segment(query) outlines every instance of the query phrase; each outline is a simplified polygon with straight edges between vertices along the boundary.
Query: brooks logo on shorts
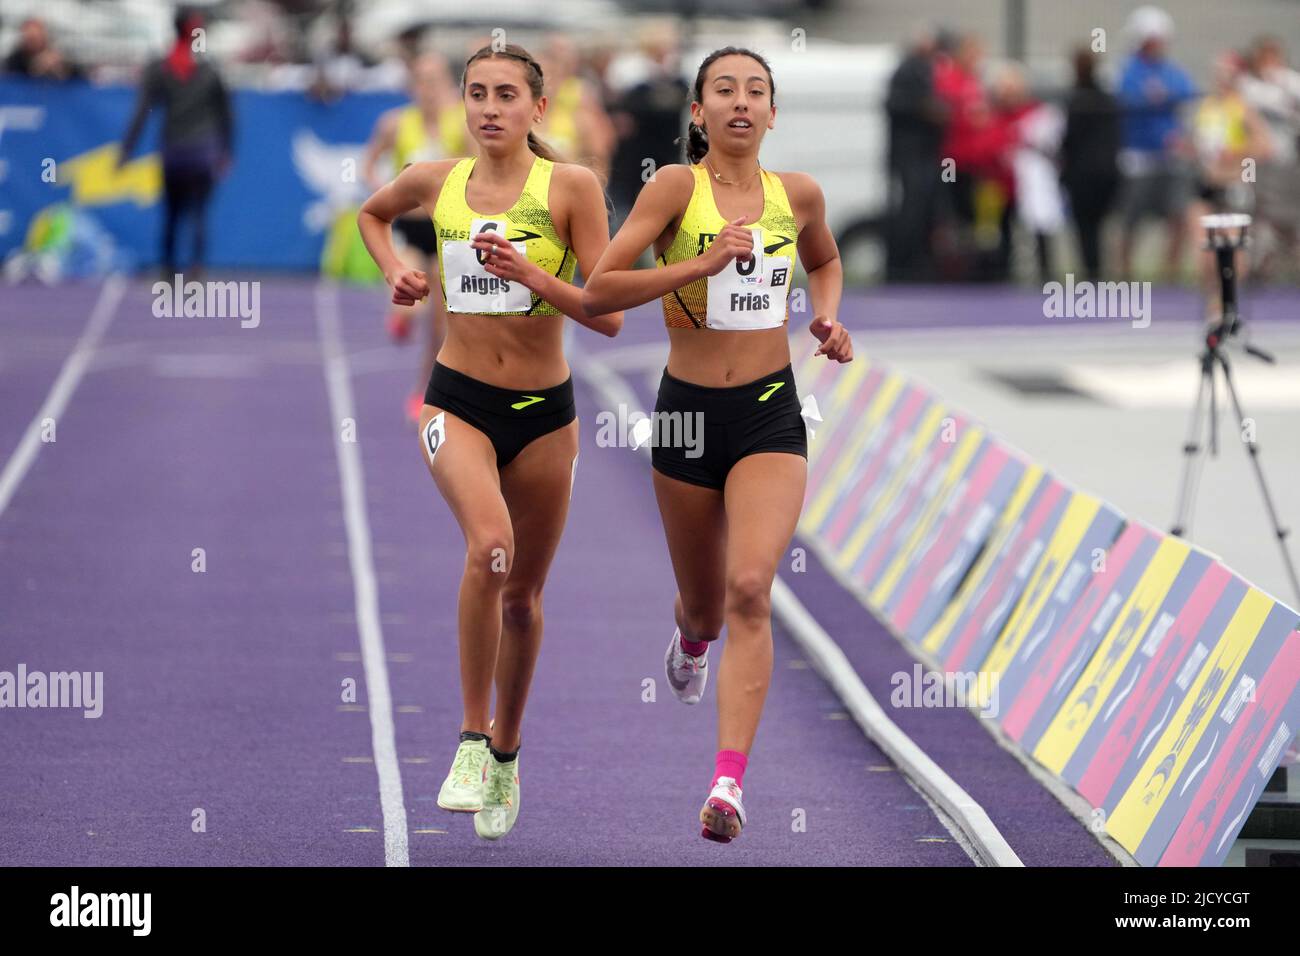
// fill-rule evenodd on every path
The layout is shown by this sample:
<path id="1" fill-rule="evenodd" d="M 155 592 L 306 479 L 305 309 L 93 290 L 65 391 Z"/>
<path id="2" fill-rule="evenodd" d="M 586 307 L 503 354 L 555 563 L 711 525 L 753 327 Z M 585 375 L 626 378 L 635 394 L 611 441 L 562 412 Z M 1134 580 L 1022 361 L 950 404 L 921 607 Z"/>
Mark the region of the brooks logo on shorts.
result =
<path id="1" fill-rule="evenodd" d="M 526 395 L 524 401 L 511 404 L 512 409 L 520 410 L 538 402 L 546 400 L 541 396 L 536 396 Z"/>
<path id="2" fill-rule="evenodd" d="M 781 387 L 786 383 L 782 381 L 771 383 L 765 386 L 768 390 L 757 400 L 761 402 L 765 401 Z"/>

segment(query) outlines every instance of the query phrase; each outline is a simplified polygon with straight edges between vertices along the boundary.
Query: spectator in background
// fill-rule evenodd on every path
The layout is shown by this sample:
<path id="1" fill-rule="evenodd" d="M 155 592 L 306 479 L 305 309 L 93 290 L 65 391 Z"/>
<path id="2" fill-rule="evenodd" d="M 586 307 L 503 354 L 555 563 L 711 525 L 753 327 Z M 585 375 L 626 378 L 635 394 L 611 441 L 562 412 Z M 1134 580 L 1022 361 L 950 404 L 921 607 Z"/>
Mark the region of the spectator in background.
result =
<path id="1" fill-rule="evenodd" d="M 937 214 L 940 148 L 944 134 L 945 105 L 935 92 L 935 57 L 938 41 L 932 28 L 920 29 L 889 81 L 886 103 L 889 125 L 889 148 L 888 159 L 890 195 L 886 275 L 889 281 L 924 281 L 934 277 L 931 243 Z"/>
<path id="2" fill-rule="evenodd" d="M 238 63 L 252 63 L 276 66 L 292 62 L 294 41 L 297 31 L 282 9 L 265 0 L 247 0 L 239 6 L 239 19 L 247 31 L 246 38 L 232 57 Z"/>
<path id="3" fill-rule="evenodd" d="M 81 77 L 84 73 L 79 66 L 66 58 L 50 41 L 45 23 L 39 18 L 31 17 L 21 22 L 19 43 L 5 59 L 4 66 L 6 72 L 22 75 L 27 77 L 60 81 Z"/>
<path id="4" fill-rule="evenodd" d="M 588 77 L 596 97 L 612 120 L 612 113 L 619 95 L 613 86 L 611 80 L 611 70 L 618 56 L 622 41 L 616 36 L 612 37 L 606 34 L 599 34 L 591 39 L 585 60 L 587 68 Z"/>
<path id="5" fill-rule="evenodd" d="M 1261 116 L 1269 142 L 1270 158 L 1258 160 L 1257 171 L 1255 216 L 1257 221 L 1272 231 L 1273 247 L 1258 264 L 1257 276 L 1267 275 L 1281 258 L 1289 272 L 1297 267 L 1297 237 L 1300 232 L 1300 165 L 1297 160 L 1300 149 L 1300 73 L 1288 67 L 1284 48 L 1276 37 L 1261 37 L 1251 47 L 1247 72 L 1240 77 L 1239 84 L 1244 100 Z"/>
<path id="6" fill-rule="evenodd" d="M 1018 64 L 1005 66 L 994 88 L 994 99 L 1000 120 L 1010 124 L 1007 136 L 1011 144 L 1010 160 L 1013 174 L 1011 197 L 1020 222 L 1034 238 L 1039 280 L 1045 284 L 1055 279 L 1053 252 L 1054 240 L 1065 228 L 1064 202 L 1060 186 L 1057 159 L 1063 134 L 1065 118 L 1061 109 L 1054 104 L 1037 101 L 1031 97 L 1023 70 Z"/>
<path id="7" fill-rule="evenodd" d="M 417 63 L 423 54 L 422 49 L 425 28 L 420 24 L 406 29 L 399 33 L 394 42 L 394 48 L 397 58 L 409 72 L 413 72 L 417 67 Z"/>
<path id="8" fill-rule="evenodd" d="M 1166 56 L 1166 47 L 1173 30 L 1173 21 L 1162 9 L 1146 6 L 1133 11 L 1127 27 L 1138 47 L 1123 68 L 1118 95 L 1124 112 L 1119 166 L 1124 179 L 1120 202 L 1124 226 L 1120 246 L 1120 272 L 1125 277 L 1131 276 L 1132 254 L 1137 227 L 1148 215 L 1162 219 L 1166 228 L 1166 280 L 1176 280 L 1181 266 L 1184 234 L 1183 215 L 1187 204 L 1188 176 L 1182 158 L 1186 150 L 1179 126 L 1178 107 L 1198 94 L 1187 72 Z"/>
<path id="9" fill-rule="evenodd" d="M 117 159 L 119 169 L 131 156 L 147 117 L 155 106 L 162 111 L 162 159 L 165 205 L 162 250 L 163 274 L 169 281 L 177 269 L 176 240 L 181 216 L 193 219 L 194 237 L 191 273 L 201 271 L 205 255 L 205 210 L 215 180 L 229 165 L 234 135 L 229 94 L 217 70 L 207 60 L 196 58 L 193 47 L 195 31 L 204 27 L 202 14 L 181 9 L 173 20 L 177 37 L 167 56 L 148 65 L 144 73 L 135 109 Z"/>
<path id="10" fill-rule="evenodd" d="M 1004 102 L 995 110 L 981 83 L 980 69 L 984 53 L 983 41 L 972 34 L 961 37 L 951 59 L 941 58 L 936 66 L 935 92 L 945 103 L 949 119 L 941 149 L 941 164 L 952 161 L 956 179 L 948 188 L 956 220 L 964 233 L 968 233 L 974 247 L 969 278 L 990 281 L 1003 281 L 1009 278 L 1014 181 L 1011 165 L 1011 150 L 1017 138 L 1015 122 L 1027 108 L 1026 102 Z"/>
<path id="11" fill-rule="evenodd" d="M 611 166 L 610 193 L 620 220 L 627 215 L 647 178 L 662 166 L 683 162 L 682 150 L 675 142 L 683 125 L 683 114 L 691 99 L 690 85 L 680 74 L 677 53 L 677 36 L 671 22 L 644 30 L 640 38 L 642 75 L 618 95 L 611 116 L 619 139 Z"/>
<path id="12" fill-rule="evenodd" d="M 346 16 L 340 16 L 337 21 L 332 46 L 315 57 L 315 76 L 309 90 L 310 95 L 326 103 L 336 100 L 349 91 L 401 89 L 406 84 L 407 65 L 403 60 L 404 52 L 410 48 L 399 43 L 394 55 L 383 60 L 377 59 L 356 45 L 353 36 L 352 21 Z"/>
<path id="13" fill-rule="evenodd" d="M 1059 128 L 1048 108 L 1031 98 L 1023 68 L 1016 63 L 1007 63 L 998 71 L 992 84 L 989 97 L 991 116 L 984 136 L 989 155 L 982 173 L 985 179 L 984 187 L 1000 197 L 996 253 L 988 260 L 990 273 L 987 278 L 1003 281 L 1011 278 L 1012 225 L 1016 213 L 1034 236 L 1039 267 L 1045 283 L 1051 268 L 1048 237 L 1062 226 L 1060 202 L 1054 173 L 1050 182 L 1043 181 L 1042 166 L 1047 157 L 1035 154 L 1038 147 L 1054 156 L 1059 136 Z M 1026 136 L 1028 123 L 1035 124 L 1037 136 L 1031 143 Z"/>
<path id="14" fill-rule="evenodd" d="M 1075 82 L 1068 99 L 1066 126 L 1061 145 L 1061 181 L 1069 200 L 1072 216 L 1077 230 L 1086 279 L 1095 280 L 1102 275 L 1101 248 L 1101 225 L 1114 204 L 1120 183 L 1117 160 L 1120 144 L 1119 104 L 1115 98 L 1100 88 L 1095 77 L 1096 57 L 1087 47 L 1077 49 L 1073 57 Z"/>
<path id="15" fill-rule="evenodd" d="M 969 251 L 968 238 L 975 225 L 975 172 L 977 156 L 971 142 L 976 122 L 987 122 L 988 108 L 979 72 L 984 46 L 978 36 L 967 34 L 950 41 L 935 59 L 934 90 L 943 105 L 945 124 L 940 149 L 941 171 L 940 203 L 944 220 L 951 223 L 955 230 L 951 245 L 959 254 L 957 277 L 964 277 L 967 269 L 965 253 Z"/>
<path id="16" fill-rule="evenodd" d="M 331 45 L 314 57 L 316 76 L 309 90 L 310 95 L 324 102 L 335 100 L 348 90 L 363 85 L 362 78 L 377 62 L 364 51 L 357 48 L 353 43 L 351 23 L 346 17 L 340 17 L 335 27 L 335 34 Z"/>
<path id="17" fill-rule="evenodd" d="M 963 159 L 979 159 L 975 132 L 988 122 L 989 107 L 981 80 L 980 71 L 984 55 L 983 41 L 973 33 L 959 37 L 954 43 L 950 53 L 936 58 L 934 73 L 934 92 L 941 102 L 946 122 L 940 148 L 941 159 L 956 159 L 959 174 Z"/>

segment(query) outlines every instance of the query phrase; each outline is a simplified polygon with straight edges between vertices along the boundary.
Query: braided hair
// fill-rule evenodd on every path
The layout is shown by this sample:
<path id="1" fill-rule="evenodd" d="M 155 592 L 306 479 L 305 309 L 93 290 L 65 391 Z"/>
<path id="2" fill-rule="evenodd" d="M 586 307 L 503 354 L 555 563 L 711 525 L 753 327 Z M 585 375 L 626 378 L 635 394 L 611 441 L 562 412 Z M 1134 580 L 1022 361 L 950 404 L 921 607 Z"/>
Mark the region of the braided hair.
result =
<path id="1" fill-rule="evenodd" d="M 482 47 L 469 57 L 462 72 L 460 87 L 463 98 L 466 88 L 466 77 L 470 65 L 479 60 L 493 58 L 509 58 L 518 60 L 524 63 L 527 83 L 535 101 L 543 96 L 543 71 L 539 63 L 519 44 L 506 44 L 498 49 L 490 45 Z M 553 162 L 562 162 L 560 155 L 550 146 L 539 138 L 530 130 L 527 135 L 528 148 L 536 155 Z"/>

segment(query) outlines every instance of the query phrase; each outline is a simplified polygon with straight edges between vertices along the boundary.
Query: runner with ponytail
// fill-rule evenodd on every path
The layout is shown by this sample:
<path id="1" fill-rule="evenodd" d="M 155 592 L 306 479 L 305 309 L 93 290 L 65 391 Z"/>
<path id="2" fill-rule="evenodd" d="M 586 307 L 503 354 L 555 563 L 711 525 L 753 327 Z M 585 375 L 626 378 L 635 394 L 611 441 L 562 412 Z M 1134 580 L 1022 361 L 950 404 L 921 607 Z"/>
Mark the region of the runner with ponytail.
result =
<path id="1" fill-rule="evenodd" d="M 654 417 L 696 415 L 703 424 L 703 448 L 670 447 L 652 439 L 653 480 L 678 589 L 673 608 L 677 626 L 665 655 L 666 677 L 676 696 L 689 705 L 699 702 L 706 686 L 709 645 L 727 629 L 727 649 L 718 666 L 718 747 L 710 790 L 700 814 L 703 837 L 729 843 L 743 827 L 742 783 L 771 676 L 773 658 L 770 593 L 778 564 L 790 543 L 803 501 L 807 469 L 807 437 L 793 375 L 786 326 L 795 252 L 806 271 L 814 315 L 808 329 L 820 344 L 815 353 L 842 364 L 852 359 L 852 343 L 837 317 L 843 279 L 836 244 L 826 222 L 823 192 L 805 172 L 769 172 L 758 163 L 762 136 L 776 124 L 775 88 L 770 68 L 761 55 L 730 46 L 707 56 L 696 75 L 686 146 L 690 165 L 668 165 L 657 170 L 588 280 L 582 299 L 589 312 L 626 309 L 660 298 L 671 344 Z M 657 257 L 655 269 L 636 269 L 637 258 L 651 245 Z"/>
<path id="2" fill-rule="evenodd" d="M 459 589 L 458 624 L 463 711 L 457 751 L 438 797 L 439 807 L 474 813 L 477 835 L 495 840 L 513 828 L 519 809 L 519 753 L 523 712 L 543 635 L 542 589 L 566 520 L 579 449 L 572 379 L 562 348 L 564 316 L 611 337 L 622 327 L 621 311 L 588 312 L 573 281 L 576 265 L 589 275 L 609 241 L 603 190 L 591 169 L 563 162 L 531 131 L 546 112 L 542 70 L 527 51 L 513 43 L 499 50 L 484 46 L 469 58 L 461 82 L 469 132 L 479 146 L 475 158 L 415 163 L 368 199 L 358 218 L 363 239 L 394 291 L 393 303 L 411 305 L 431 293 L 426 275 L 403 265 L 392 249 L 391 222 L 417 207 L 431 216 L 438 238 L 438 267 L 448 312 L 448 329 L 426 390 L 419 436 L 426 465 L 464 534 L 466 557 Z"/>

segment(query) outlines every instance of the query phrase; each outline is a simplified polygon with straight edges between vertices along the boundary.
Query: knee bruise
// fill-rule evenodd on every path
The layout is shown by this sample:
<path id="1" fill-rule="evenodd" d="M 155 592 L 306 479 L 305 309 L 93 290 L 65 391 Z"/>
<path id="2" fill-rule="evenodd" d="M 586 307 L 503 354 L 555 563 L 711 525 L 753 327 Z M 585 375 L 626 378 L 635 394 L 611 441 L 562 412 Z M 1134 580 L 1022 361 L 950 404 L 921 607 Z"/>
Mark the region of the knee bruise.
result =
<path id="1" fill-rule="evenodd" d="M 527 625 L 532 623 L 541 612 L 541 591 L 528 591 L 508 591 L 503 594 L 502 603 L 503 616 L 508 620 L 517 625 Z"/>

